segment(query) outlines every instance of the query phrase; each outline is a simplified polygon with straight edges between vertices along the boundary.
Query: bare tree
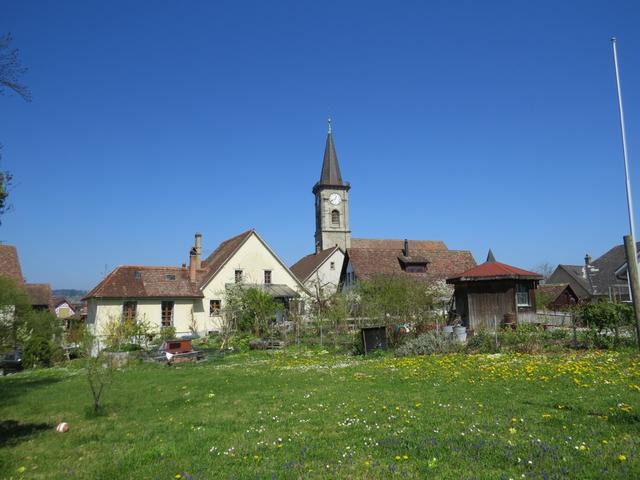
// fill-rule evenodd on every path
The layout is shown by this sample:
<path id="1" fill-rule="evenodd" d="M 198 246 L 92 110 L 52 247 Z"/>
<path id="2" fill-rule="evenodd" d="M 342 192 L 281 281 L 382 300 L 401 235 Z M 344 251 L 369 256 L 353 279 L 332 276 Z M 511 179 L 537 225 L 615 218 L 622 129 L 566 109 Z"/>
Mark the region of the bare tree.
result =
<path id="1" fill-rule="evenodd" d="M 26 101 L 31 101 L 31 93 L 28 87 L 21 83 L 19 79 L 21 75 L 27 72 L 27 68 L 21 65 L 19 57 L 19 49 L 15 48 L 11 50 L 10 46 L 12 39 L 11 33 L 0 36 L 0 94 L 4 95 L 9 90 L 14 92 L 21 96 Z"/>
<path id="2" fill-rule="evenodd" d="M 549 262 L 543 262 L 534 267 L 533 270 L 534 272 L 538 273 L 543 276 L 543 283 L 545 283 L 550 277 L 553 273 L 555 269 Z"/>
<path id="3" fill-rule="evenodd" d="M 18 94 L 26 101 L 31 101 L 31 92 L 24 84 L 20 83 L 19 78 L 22 74 L 26 73 L 27 69 L 20 64 L 18 49 L 11 49 L 10 46 L 12 39 L 11 34 L 6 34 L 0 37 L 0 95 L 5 95 L 7 91 L 12 91 Z M 10 208 L 7 199 L 12 182 L 12 174 L 7 171 L 0 171 L 0 216 Z M 0 151 L 3 145 L 0 144 Z M 0 152 L 0 161 L 1 159 L 1 150 Z"/>

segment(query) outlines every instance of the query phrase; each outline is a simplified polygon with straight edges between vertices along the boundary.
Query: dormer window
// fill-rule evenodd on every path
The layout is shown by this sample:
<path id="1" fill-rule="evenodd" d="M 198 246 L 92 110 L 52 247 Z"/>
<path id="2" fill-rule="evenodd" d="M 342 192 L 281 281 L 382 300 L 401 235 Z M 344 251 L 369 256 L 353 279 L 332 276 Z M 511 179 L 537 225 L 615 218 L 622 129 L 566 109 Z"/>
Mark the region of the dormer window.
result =
<path id="1" fill-rule="evenodd" d="M 165 277 L 165 279 L 170 281 L 174 281 L 176 280 L 176 276 L 173 274 L 166 274 Z"/>
<path id="2" fill-rule="evenodd" d="M 414 265 L 409 264 L 411 265 L 406 265 L 405 270 L 406 272 L 411 273 L 426 273 L 427 268 L 426 264 L 412 264 Z"/>

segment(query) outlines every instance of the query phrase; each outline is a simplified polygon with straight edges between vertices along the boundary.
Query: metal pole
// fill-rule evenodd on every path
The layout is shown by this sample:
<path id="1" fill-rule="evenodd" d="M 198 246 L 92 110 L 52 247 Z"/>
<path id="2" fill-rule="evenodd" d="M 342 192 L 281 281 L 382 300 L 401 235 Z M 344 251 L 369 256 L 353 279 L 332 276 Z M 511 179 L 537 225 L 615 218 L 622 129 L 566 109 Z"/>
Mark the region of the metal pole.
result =
<path id="1" fill-rule="evenodd" d="M 615 37 L 611 37 L 614 65 L 616 81 L 619 112 L 622 144 L 625 173 L 626 189 L 629 223 L 634 259 L 636 259 L 637 255 L 634 216 L 628 161 L 626 135 L 625 128 L 623 107 L 617 53 L 617 42 Z M 631 299 L 633 300 L 633 295 Z"/>

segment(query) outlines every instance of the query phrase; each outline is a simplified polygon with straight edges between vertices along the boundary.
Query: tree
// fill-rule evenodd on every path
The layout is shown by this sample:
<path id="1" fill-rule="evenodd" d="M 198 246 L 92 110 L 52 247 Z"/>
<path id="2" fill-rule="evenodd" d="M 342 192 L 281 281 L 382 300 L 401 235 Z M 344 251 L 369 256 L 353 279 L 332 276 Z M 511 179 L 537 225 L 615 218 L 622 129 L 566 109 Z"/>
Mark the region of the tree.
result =
<path id="1" fill-rule="evenodd" d="M 555 269 L 549 262 L 542 262 L 533 268 L 533 271 L 540 274 L 543 278 L 543 283 L 547 281 L 551 276 L 553 273 Z"/>
<path id="2" fill-rule="evenodd" d="M 5 95 L 7 91 L 12 91 L 18 94 L 26 101 L 31 101 L 31 93 L 29 89 L 19 81 L 19 77 L 27 71 L 27 68 L 22 66 L 19 59 L 19 50 L 9 48 L 12 40 L 11 34 L 6 34 L 0 37 L 0 95 Z M 0 216 L 6 212 L 9 208 L 7 201 L 8 194 L 12 181 L 12 176 L 10 172 L 6 171 L 0 171 Z M 2 157 L 1 152 L 2 144 L 0 144 L 0 161 Z"/>
<path id="3" fill-rule="evenodd" d="M 20 76 L 27 72 L 27 68 L 21 65 L 19 57 L 19 49 L 15 48 L 10 48 L 12 38 L 11 34 L 6 34 L 0 37 L 0 95 L 5 95 L 8 91 L 12 91 L 18 94 L 26 101 L 31 101 L 31 93 L 28 87 L 19 82 Z"/>
<path id="4" fill-rule="evenodd" d="M 21 329 L 26 323 L 32 312 L 30 301 L 25 291 L 16 281 L 11 278 L 0 275 L 0 350 L 17 347 L 19 339 L 19 333 Z"/>
<path id="5" fill-rule="evenodd" d="M 237 285 L 227 289 L 225 293 L 225 306 L 224 319 L 226 324 L 222 331 L 227 331 L 227 336 L 235 330 L 246 332 L 251 331 L 254 335 L 259 336 L 269 334 L 271 330 L 271 324 L 279 306 L 273 297 L 258 288 L 248 288 L 242 285 Z"/>

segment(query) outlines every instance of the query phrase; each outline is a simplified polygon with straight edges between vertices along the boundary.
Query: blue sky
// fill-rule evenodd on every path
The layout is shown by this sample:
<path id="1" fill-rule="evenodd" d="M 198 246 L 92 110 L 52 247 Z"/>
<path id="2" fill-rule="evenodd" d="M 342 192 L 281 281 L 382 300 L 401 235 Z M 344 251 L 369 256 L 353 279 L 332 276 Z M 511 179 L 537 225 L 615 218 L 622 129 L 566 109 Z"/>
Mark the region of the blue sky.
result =
<path id="1" fill-rule="evenodd" d="M 202 231 L 205 254 L 227 237 L 254 227 L 289 265 L 314 249 L 313 186 L 319 177 L 328 115 L 334 118 L 334 136 L 344 179 L 351 182 L 351 225 L 354 237 L 443 239 L 450 248 L 471 250 L 479 262 L 491 247 L 499 260 L 527 268 L 542 263 L 580 263 L 587 251 L 595 257 L 620 242 L 628 229 L 610 37 L 617 34 L 634 186 L 640 186 L 640 4 L 636 2 L 453 1 L 441 2 L 295 2 L 159 2 L 37 1 L 0 3 L 0 32 L 11 32 L 29 73 L 22 78 L 34 94 L 30 104 L 17 97 L 0 97 L 0 140 L 4 145 L 1 169 L 13 171 L 16 185 L 10 196 L 13 210 L 2 218 L 0 241 L 18 246 L 25 277 L 32 282 L 48 282 L 57 288 L 92 288 L 107 270 L 121 264 L 177 265 L 186 262 L 195 231 Z"/>

